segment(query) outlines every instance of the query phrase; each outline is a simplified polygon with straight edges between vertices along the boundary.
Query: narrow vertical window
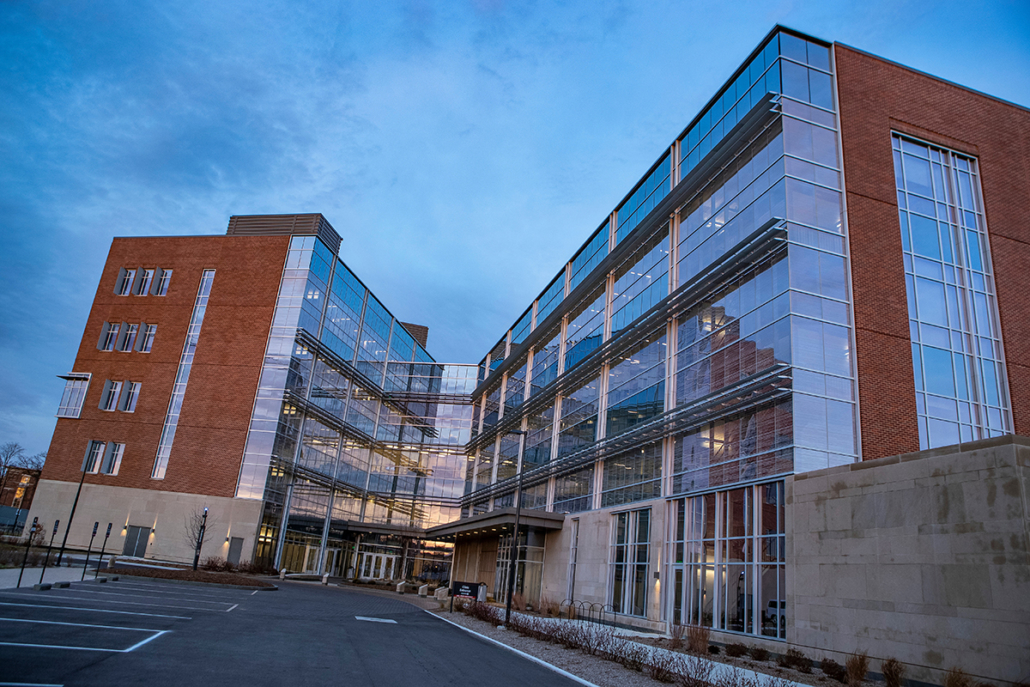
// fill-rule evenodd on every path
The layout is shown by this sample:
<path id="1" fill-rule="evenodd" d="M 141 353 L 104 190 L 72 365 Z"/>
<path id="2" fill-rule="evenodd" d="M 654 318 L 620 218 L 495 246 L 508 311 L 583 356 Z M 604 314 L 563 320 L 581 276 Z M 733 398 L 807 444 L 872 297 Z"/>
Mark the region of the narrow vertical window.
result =
<path id="1" fill-rule="evenodd" d="M 152 284 L 154 275 L 154 269 L 144 269 L 135 292 L 136 295 L 144 296 L 148 294 Z"/>
<path id="2" fill-rule="evenodd" d="M 155 296 L 166 296 L 168 291 L 171 277 L 173 272 L 170 268 L 166 270 L 162 270 L 155 292 Z"/>
<path id="3" fill-rule="evenodd" d="M 650 508 L 641 510 L 619 513 L 613 515 L 613 536 L 611 554 L 610 594 L 612 610 L 616 613 L 639 616 L 646 615 L 649 564 Z"/>
<path id="4" fill-rule="evenodd" d="M 106 448 L 103 453 L 103 458 L 99 467 L 99 473 L 113 476 L 117 475 L 119 470 L 124 451 L 125 444 L 111 442 L 106 445 Z"/>
<path id="5" fill-rule="evenodd" d="M 90 379 L 89 373 L 71 373 L 59 377 L 67 382 L 56 417 L 71 418 L 79 418 Z"/>
<path id="6" fill-rule="evenodd" d="M 123 269 L 120 270 L 119 278 L 116 286 L 115 293 L 121 296 L 127 296 L 131 294 L 132 286 L 136 273 L 136 269 Z"/>
<path id="7" fill-rule="evenodd" d="M 101 338 L 98 347 L 102 351 L 114 351 L 118 338 L 120 327 L 120 323 L 112 323 L 104 322 Z"/>
<path id="8" fill-rule="evenodd" d="M 113 411 L 116 409 L 118 400 L 122 386 L 122 382 L 118 381 L 107 380 L 101 398 L 99 409 L 105 411 Z"/>
<path id="9" fill-rule="evenodd" d="M 138 333 L 139 325 L 135 324 L 126 324 L 120 338 L 118 350 L 122 352 L 131 352 L 135 344 L 137 335 Z"/>
<path id="10" fill-rule="evenodd" d="M 140 340 L 139 351 L 145 353 L 151 352 L 156 334 L 157 326 L 156 324 L 145 324 L 143 334 Z"/>
<path id="11" fill-rule="evenodd" d="M 119 404 L 119 410 L 130 413 L 134 412 L 136 407 L 141 387 L 141 383 L 129 381 Z"/>
<path id="12" fill-rule="evenodd" d="M 82 471 L 88 474 L 97 474 L 99 470 L 106 443 L 99 441 L 90 441 L 87 446 L 87 449 L 83 464 Z"/>
<path id="13" fill-rule="evenodd" d="M 163 479 L 166 472 L 182 405 L 199 337 L 214 276 L 216 270 L 204 270 L 179 363 L 171 398 L 165 420 L 152 474 L 153 479 Z"/>

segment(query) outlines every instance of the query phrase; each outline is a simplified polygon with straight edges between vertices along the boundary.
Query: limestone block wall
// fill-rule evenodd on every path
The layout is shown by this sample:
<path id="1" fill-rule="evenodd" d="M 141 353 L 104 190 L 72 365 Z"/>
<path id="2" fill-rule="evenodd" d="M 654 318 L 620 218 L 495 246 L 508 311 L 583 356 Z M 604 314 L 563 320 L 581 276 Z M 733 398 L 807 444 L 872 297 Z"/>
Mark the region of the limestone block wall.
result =
<path id="1" fill-rule="evenodd" d="M 146 557 L 191 563 L 195 552 L 186 540 L 184 522 L 194 511 L 200 512 L 208 506 L 208 533 L 201 554 L 201 560 L 211 557 L 227 558 L 230 537 L 244 538 L 241 561 L 252 561 L 262 510 L 261 501 L 84 483 L 68 538 L 68 547 L 85 550 L 89 542 L 94 522 L 100 523 L 93 551 L 100 550 L 107 523 L 114 523 L 106 552 L 121 555 L 125 536 L 122 528 L 134 526 L 154 529 L 148 540 Z M 41 479 L 27 520 L 29 524 L 36 516 L 43 525 L 48 542 L 55 518 L 61 520 L 55 546 L 63 539 L 78 483 Z"/>
<path id="2" fill-rule="evenodd" d="M 798 475 L 786 481 L 788 549 L 788 601 L 792 609 L 787 641 L 817 658 L 828 656 L 840 661 L 846 653 L 862 649 L 875 659 L 895 657 L 909 665 L 908 677 L 940 684 L 945 670 L 955 666 L 980 679 L 1014 682 L 1030 680 L 1030 438 L 1011 436 L 868 461 Z"/>

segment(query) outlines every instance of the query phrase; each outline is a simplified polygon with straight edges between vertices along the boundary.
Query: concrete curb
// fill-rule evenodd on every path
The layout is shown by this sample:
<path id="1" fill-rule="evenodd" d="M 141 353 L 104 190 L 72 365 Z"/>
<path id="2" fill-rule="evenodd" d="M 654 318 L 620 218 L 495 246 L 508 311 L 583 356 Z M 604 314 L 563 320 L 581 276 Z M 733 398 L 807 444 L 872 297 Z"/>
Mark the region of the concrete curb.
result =
<path id="1" fill-rule="evenodd" d="M 501 642 L 458 624 L 426 609 L 422 609 L 427 613 L 462 630 L 478 637 L 486 641 L 508 650 L 564 676 L 586 687 L 598 687 L 597 685 L 555 666 L 527 653 Z"/>

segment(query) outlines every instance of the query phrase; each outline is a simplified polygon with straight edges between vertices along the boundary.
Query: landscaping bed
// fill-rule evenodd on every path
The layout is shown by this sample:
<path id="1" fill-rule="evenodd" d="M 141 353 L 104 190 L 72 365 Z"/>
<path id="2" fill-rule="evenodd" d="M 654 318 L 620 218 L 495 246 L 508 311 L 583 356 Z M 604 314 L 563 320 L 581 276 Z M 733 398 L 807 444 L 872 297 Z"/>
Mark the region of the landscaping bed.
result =
<path id="1" fill-rule="evenodd" d="M 233 585 L 260 588 L 275 588 L 274 584 L 266 580 L 240 574 L 202 571 L 194 571 L 188 568 L 180 569 L 145 567 L 131 567 L 119 568 L 103 569 L 104 575 L 119 575 L 154 578 L 212 584 Z"/>

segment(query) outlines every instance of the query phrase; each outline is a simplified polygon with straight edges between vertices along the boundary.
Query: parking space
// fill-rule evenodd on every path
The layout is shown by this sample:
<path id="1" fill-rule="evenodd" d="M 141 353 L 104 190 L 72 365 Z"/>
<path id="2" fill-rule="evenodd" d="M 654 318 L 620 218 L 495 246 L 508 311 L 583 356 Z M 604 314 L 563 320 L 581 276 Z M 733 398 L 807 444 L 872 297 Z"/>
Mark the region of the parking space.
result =
<path id="1" fill-rule="evenodd" d="M 0 687 L 12 684 L 77 686 L 239 684 L 258 686 L 343 684 L 408 687 L 415 682 L 423 687 L 444 687 L 456 684 L 492 684 L 496 687 L 573 687 L 570 680 L 508 651 L 485 642 L 396 597 L 299 582 L 286 582 L 274 593 L 124 577 L 115 583 L 73 582 L 69 588 L 0 590 Z"/>
<path id="2" fill-rule="evenodd" d="M 92 581 L 72 582 L 69 587 L 38 591 L 29 588 L 0 590 L 0 663 L 3 667 L 0 684 L 64 684 L 64 679 L 100 661 L 117 660 L 118 656 L 149 650 L 173 633 L 189 632 L 192 626 L 232 612 L 249 601 L 255 601 L 256 591 L 181 584 L 143 578 L 122 578 L 117 581 Z"/>

